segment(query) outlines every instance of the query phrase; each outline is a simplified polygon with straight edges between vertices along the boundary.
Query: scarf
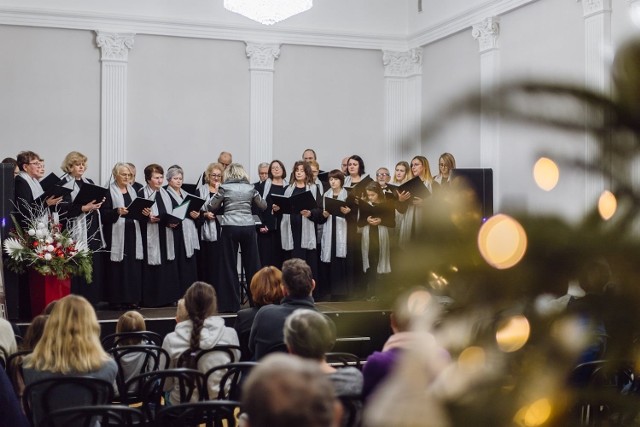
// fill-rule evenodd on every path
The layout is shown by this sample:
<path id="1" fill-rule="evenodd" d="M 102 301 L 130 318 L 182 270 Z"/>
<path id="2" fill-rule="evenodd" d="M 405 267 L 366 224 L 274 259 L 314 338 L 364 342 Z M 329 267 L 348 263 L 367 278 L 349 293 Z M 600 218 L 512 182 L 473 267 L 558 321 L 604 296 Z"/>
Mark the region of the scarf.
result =
<path id="1" fill-rule="evenodd" d="M 193 219 L 188 215 L 182 223 L 184 244 L 187 258 L 192 258 L 195 249 L 199 250 L 200 248 L 197 230 Z M 184 202 L 184 197 L 169 186 L 167 189 L 168 193 L 172 195 L 179 205 Z"/>
<path id="2" fill-rule="evenodd" d="M 319 188 L 320 194 L 323 194 L 325 191 L 323 185 L 323 183 L 318 179 L 316 179 L 315 182 L 316 186 Z"/>
<path id="3" fill-rule="evenodd" d="M 71 230 L 73 240 L 85 242 L 88 246 L 89 242 L 88 233 L 89 224 L 92 219 L 88 217 L 88 213 L 83 212 L 77 217 L 68 219 L 68 225 Z M 100 235 L 101 248 L 107 247 L 106 246 L 101 219 L 100 209 L 95 211 L 98 219 L 98 231 Z M 74 185 L 72 192 L 70 193 L 71 201 L 73 202 L 79 193 L 80 187 L 75 181 L 75 179 L 67 174 L 68 182 L 73 179 Z M 87 179 L 81 176 L 81 180 L 85 183 L 92 183 Z M 94 236 L 91 236 L 92 241 Z"/>
<path id="4" fill-rule="evenodd" d="M 377 268 L 377 273 L 382 274 L 389 273 L 391 272 L 389 250 L 389 234 L 387 226 L 378 225 L 379 247 L 379 260 Z M 369 253 L 369 235 L 371 226 L 368 225 L 362 228 L 362 239 L 361 244 L 363 263 L 363 271 L 365 272 L 370 268 L 368 255 Z"/>
<path id="5" fill-rule="evenodd" d="M 147 263 L 150 265 L 161 265 L 160 242 L 159 235 L 160 231 L 159 227 L 159 223 L 155 223 L 147 222 Z M 147 185 L 142 189 L 145 197 L 157 201 L 158 194 L 162 199 L 165 209 L 168 209 L 172 206 L 170 197 L 166 190 L 162 188 L 156 191 Z M 173 230 L 168 227 L 164 227 L 166 236 L 166 250 L 167 260 L 175 260 L 175 252 L 173 236 Z M 151 208 L 151 213 L 155 216 L 160 215 L 156 201 Z"/>
<path id="6" fill-rule="evenodd" d="M 41 185 L 38 180 L 32 177 L 25 171 L 20 171 L 18 175 L 22 177 L 26 181 L 30 188 L 34 200 L 36 199 L 44 193 L 44 191 Z"/>
<path id="7" fill-rule="evenodd" d="M 214 242 L 218 240 L 217 228 L 215 219 L 211 220 L 204 219 L 201 229 L 201 240 L 209 242 Z M 199 194 L 201 198 L 205 199 L 205 203 L 203 206 L 203 212 L 207 211 L 206 207 L 208 206 L 210 202 L 213 197 L 210 193 L 208 184 L 198 188 Z"/>
<path id="8" fill-rule="evenodd" d="M 307 218 L 302 217 L 302 225 L 301 248 L 312 250 L 316 249 L 316 230 L 313 222 Z M 289 214 L 282 214 L 281 231 L 282 249 L 286 251 L 291 251 L 294 247 L 293 236 L 291 228 L 291 220 Z M 314 198 L 317 197 L 317 193 L 315 184 L 309 184 L 305 186 L 307 191 L 312 191 Z M 284 196 L 290 197 L 294 191 L 295 183 L 286 188 Z"/>
<path id="9" fill-rule="evenodd" d="M 122 262 L 124 255 L 124 244 L 125 222 L 125 217 L 120 216 L 112 227 L 112 240 L 110 260 L 116 262 Z M 113 208 L 126 207 L 124 204 L 124 197 L 116 183 L 115 182 L 109 186 L 112 200 Z M 143 259 L 143 253 L 142 240 L 140 226 L 137 220 L 134 220 L 135 228 L 135 232 L 136 250 L 135 259 L 139 260 Z M 127 191 L 132 200 L 133 200 L 137 197 L 135 192 L 131 186 L 127 184 Z"/>
<path id="10" fill-rule="evenodd" d="M 421 229 L 422 221 L 418 218 L 422 216 L 423 212 L 421 207 L 416 205 L 410 204 L 407 209 L 401 222 L 398 237 L 400 245 L 410 242 L 412 235 L 412 231 L 415 221 L 415 231 L 417 232 Z M 431 183 L 425 182 L 424 185 L 428 188 L 431 193 L 432 190 Z M 411 203 L 411 198 L 408 202 Z"/>
<path id="11" fill-rule="evenodd" d="M 357 183 L 352 183 L 352 178 L 350 175 L 346 175 L 345 178 L 344 187 L 350 187 L 357 184 Z M 363 174 L 360 178 L 361 178 L 360 180 L 361 180 L 367 176 L 368 176 L 367 174 Z M 360 181 L 358 181 L 359 184 Z"/>
<path id="12" fill-rule="evenodd" d="M 347 242 L 347 226 L 346 219 L 342 217 L 336 217 L 336 257 L 341 258 L 346 258 Z M 324 228 L 321 243 L 321 261 L 329 263 L 331 260 L 331 254 L 333 223 L 331 214 L 327 219 Z M 338 195 L 338 200 L 343 201 L 347 200 L 347 192 L 343 187 Z M 333 197 L 333 189 L 329 189 L 324 193 L 324 197 L 329 197 Z M 324 198 L 323 199 L 323 207 L 324 205 Z"/>
<path id="13" fill-rule="evenodd" d="M 270 194 L 270 190 L 272 185 L 272 181 L 271 178 L 267 178 L 264 183 L 263 191 L 261 195 L 264 200 L 266 200 L 267 196 Z M 285 179 L 283 179 L 283 186 L 287 187 L 288 183 L 288 181 L 285 177 Z"/>

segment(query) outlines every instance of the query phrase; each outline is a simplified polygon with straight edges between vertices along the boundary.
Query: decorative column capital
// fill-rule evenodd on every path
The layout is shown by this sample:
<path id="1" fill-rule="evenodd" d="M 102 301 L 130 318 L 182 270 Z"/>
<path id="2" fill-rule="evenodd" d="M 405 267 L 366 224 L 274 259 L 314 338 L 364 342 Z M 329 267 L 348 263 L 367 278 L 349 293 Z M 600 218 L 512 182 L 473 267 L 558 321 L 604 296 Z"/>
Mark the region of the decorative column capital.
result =
<path id="1" fill-rule="evenodd" d="M 246 42 L 246 54 L 250 61 L 250 70 L 274 71 L 274 64 L 276 59 L 278 59 L 280 52 L 280 44 L 263 44 L 250 42 Z"/>
<path id="2" fill-rule="evenodd" d="M 498 48 L 498 39 L 500 32 L 499 17 L 490 17 L 477 24 L 473 25 L 472 30 L 472 35 L 474 39 L 478 40 L 479 44 L 479 52 L 482 53 Z"/>
<path id="3" fill-rule="evenodd" d="M 133 46 L 135 33 L 115 33 L 100 31 L 98 29 L 96 40 L 97 46 L 101 49 L 102 55 L 101 60 L 126 62 L 128 59 L 128 52 Z"/>
<path id="4" fill-rule="evenodd" d="M 585 18 L 593 15 L 605 12 L 611 12 L 611 0 L 581 0 L 583 7 L 583 15 Z"/>
<path id="5" fill-rule="evenodd" d="M 385 77 L 408 77 L 422 74 L 422 48 L 415 48 L 405 52 L 384 50 L 383 51 L 383 64 L 385 68 Z"/>

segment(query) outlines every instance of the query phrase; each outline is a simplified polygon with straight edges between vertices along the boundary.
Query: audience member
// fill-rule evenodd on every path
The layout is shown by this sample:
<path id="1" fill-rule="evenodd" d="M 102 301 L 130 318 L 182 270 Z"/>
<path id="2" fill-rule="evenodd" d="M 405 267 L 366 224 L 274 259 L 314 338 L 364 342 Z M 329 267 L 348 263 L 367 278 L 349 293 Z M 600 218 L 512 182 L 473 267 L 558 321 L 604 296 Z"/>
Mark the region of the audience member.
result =
<path id="1" fill-rule="evenodd" d="M 187 311 L 185 306 L 185 302 L 184 298 L 182 298 L 177 301 L 176 312 L 176 323 L 179 323 L 189 319 Z"/>
<path id="2" fill-rule="evenodd" d="M 36 381 L 61 376 L 88 376 L 103 379 L 111 383 L 116 379 L 117 365 L 104 350 L 100 341 L 100 327 L 94 310 L 90 303 L 83 297 L 72 294 L 59 300 L 45 325 L 42 337 L 30 355 L 26 356 L 23 365 L 24 380 L 27 387 Z M 49 402 L 51 410 L 74 406 L 79 406 L 87 403 L 87 396 L 81 393 L 74 393 L 71 385 L 67 394 L 53 396 Z M 45 413 L 38 401 L 34 400 L 32 408 L 34 425 L 38 425 Z"/>
<path id="3" fill-rule="evenodd" d="M 195 360 L 200 351 L 212 348 L 217 345 L 238 345 L 238 339 L 235 330 L 226 326 L 222 317 L 216 316 L 217 306 L 215 290 L 211 285 L 203 282 L 195 282 L 188 289 L 184 297 L 185 305 L 189 319 L 177 324 L 174 332 L 169 333 L 165 338 L 162 346 L 168 353 L 171 359 L 170 368 L 183 367 L 199 370 L 204 373 L 213 367 L 231 362 L 227 354 L 223 352 L 212 352 L 203 357 L 196 367 Z M 167 389 L 171 389 L 170 396 L 171 405 L 180 403 L 178 385 L 167 381 Z M 217 395 L 219 383 L 222 374 L 216 377 L 210 376 L 208 387 L 211 396 Z M 192 400 L 197 401 L 199 395 L 195 392 Z"/>
<path id="4" fill-rule="evenodd" d="M 261 307 L 270 304 L 278 304 L 284 295 L 282 289 L 282 273 L 278 268 L 271 266 L 266 266 L 254 274 L 250 284 L 250 288 L 254 303 L 253 307 L 246 308 L 238 311 L 235 323 L 235 329 L 238 335 L 239 340 L 242 353 L 242 360 L 250 360 L 250 353 L 248 345 L 250 333 L 254 318 Z"/>
<path id="5" fill-rule="evenodd" d="M 324 372 L 330 378 L 337 396 L 350 396 L 359 397 L 362 391 L 363 383 L 363 374 L 355 367 L 346 367 L 337 369 L 326 362 L 326 353 L 332 350 L 336 340 L 336 332 L 335 325 L 331 319 L 322 313 L 310 310 L 298 309 L 286 318 L 283 331 L 285 343 L 289 352 L 300 357 L 316 361 Z"/>
<path id="6" fill-rule="evenodd" d="M 125 353 L 120 359 L 120 368 L 122 371 L 124 383 L 136 375 L 140 374 L 147 358 L 146 354 L 141 352 Z M 127 311 L 119 317 L 116 326 L 116 333 L 139 332 L 146 330 L 146 324 L 143 316 L 138 311 Z M 142 338 L 136 337 L 122 339 L 118 341 L 118 346 L 127 346 L 145 344 L 151 344 L 147 342 L 143 342 Z M 117 386 L 113 388 L 117 392 Z"/>
<path id="7" fill-rule="evenodd" d="M 250 374 L 243 388 L 243 407 L 246 412 L 241 418 L 241 427 L 301 427 L 326 427 L 339 425 L 342 413 L 341 407 L 335 396 L 331 383 L 317 364 L 294 356 L 282 354 L 273 354 L 265 358 Z"/>
<path id="8" fill-rule="evenodd" d="M 302 308 L 316 310 L 313 299 L 311 295 L 315 286 L 315 282 L 312 278 L 311 268 L 304 260 L 293 258 L 283 262 L 282 275 L 284 297 L 279 305 L 267 305 L 260 308 L 253 322 L 249 339 L 249 348 L 253 355 L 253 360 L 259 360 L 267 354 L 276 351 L 287 351 L 284 342 L 283 327 L 287 316 L 297 309 Z"/>
<path id="9" fill-rule="evenodd" d="M 10 322 L 0 317 L 0 358 L 6 360 L 8 356 L 12 354 L 17 351 L 17 345 L 13 328 Z"/>
<path id="10" fill-rule="evenodd" d="M 40 340 L 44 331 L 44 327 L 49 316 L 47 315 L 38 315 L 32 320 L 27 329 L 22 342 L 19 347 L 19 351 L 32 351 Z M 21 367 L 25 356 L 18 356 L 12 359 L 10 366 L 7 366 L 7 372 L 12 383 L 17 396 L 21 400 L 25 388 L 24 379 Z"/>
<path id="11" fill-rule="evenodd" d="M 0 368 L 0 424 L 13 427 L 29 427 L 30 425 L 23 411 L 19 401 L 15 394 L 10 381 L 5 371 Z"/>

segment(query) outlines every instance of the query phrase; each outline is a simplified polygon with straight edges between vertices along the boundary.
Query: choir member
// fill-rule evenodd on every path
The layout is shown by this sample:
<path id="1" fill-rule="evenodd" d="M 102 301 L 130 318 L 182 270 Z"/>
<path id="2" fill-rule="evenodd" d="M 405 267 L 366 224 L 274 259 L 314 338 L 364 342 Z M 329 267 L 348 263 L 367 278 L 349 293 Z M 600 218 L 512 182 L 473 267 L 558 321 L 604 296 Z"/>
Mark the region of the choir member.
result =
<path id="1" fill-rule="evenodd" d="M 109 256 L 106 285 L 104 291 L 104 299 L 112 305 L 137 306 L 142 299 L 142 273 L 143 245 L 141 233 L 141 227 L 138 221 L 127 217 L 129 213 L 127 208 L 137 196 L 130 182 L 133 173 L 125 163 L 117 163 L 112 170 L 113 181 L 109 188 L 110 192 L 100 208 L 104 226 L 104 230 Z M 145 210 L 146 215 L 150 215 L 150 210 Z"/>
<path id="2" fill-rule="evenodd" d="M 451 171 L 456 168 L 456 164 L 455 159 L 453 155 L 445 151 L 439 158 L 439 174 L 434 177 L 434 180 L 439 184 L 449 184 L 451 181 Z"/>
<path id="3" fill-rule="evenodd" d="M 406 191 L 398 193 L 398 209 L 404 216 L 399 233 L 399 243 L 403 244 L 412 240 L 421 229 L 422 225 L 422 219 L 426 205 L 426 200 L 422 197 L 418 197 Z M 434 182 L 430 169 L 429 163 L 425 156 L 418 155 L 413 158 L 411 162 L 411 171 L 414 178 L 418 176 L 428 190 L 427 195 L 430 195 L 438 184 Z"/>
<path id="4" fill-rule="evenodd" d="M 222 175 L 225 167 L 219 163 L 212 163 L 207 166 L 205 173 L 205 185 L 198 187 L 199 196 L 205 200 L 205 203 L 201 209 L 201 216 L 198 222 L 200 235 L 200 251 L 197 252 L 198 279 L 205 282 L 213 285 L 218 296 L 221 292 L 221 288 L 222 243 L 220 237 L 221 227 L 216 215 L 208 210 L 208 205 L 213 197 L 217 193 L 222 180 Z"/>
<path id="5" fill-rule="evenodd" d="M 17 156 L 17 165 L 20 171 L 15 178 L 15 202 L 17 210 L 16 215 L 18 220 L 23 227 L 27 225 L 27 220 L 30 216 L 29 211 L 35 208 L 38 209 L 42 206 L 46 206 L 53 210 L 62 200 L 62 196 L 56 197 L 52 196 L 42 200 L 38 199 L 45 193 L 39 181 L 45 176 L 45 165 L 44 161 L 39 155 L 32 151 L 22 151 Z"/>
<path id="6" fill-rule="evenodd" d="M 169 305 L 175 303 L 181 296 L 179 283 L 178 266 L 175 253 L 175 238 L 173 229 L 178 225 L 169 220 L 168 216 L 172 211 L 172 202 L 168 193 L 162 186 L 164 179 L 164 170 L 159 164 L 151 164 L 144 168 L 145 179 L 147 184 L 139 192 L 139 196 L 156 202 L 152 205 L 149 220 L 142 228 L 142 232 L 144 243 L 145 254 L 143 266 L 142 284 L 143 306 L 148 307 L 156 307 Z"/>
<path id="7" fill-rule="evenodd" d="M 354 208 L 346 217 L 347 223 L 348 267 L 354 283 L 354 297 L 359 298 L 366 292 L 362 270 L 362 260 L 360 247 L 361 241 L 357 226 L 358 216 L 358 209 Z M 358 155 L 353 155 L 348 158 L 347 165 L 347 173 L 345 176 L 345 187 L 351 187 L 359 183 L 366 175 L 365 166 L 362 158 Z M 349 202 L 357 206 L 363 196 L 367 196 L 363 192 L 356 194 L 350 190 L 349 198 Z"/>
<path id="8" fill-rule="evenodd" d="M 187 214 L 184 220 L 173 229 L 174 236 L 175 258 L 177 263 L 178 271 L 180 295 L 184 294 L 191 284 L 197 281 L 197 258 L 195 254 L 200 248 L 198 236 L 198 231 L 194 220 L 198 219 L 200 215 L 199 211 L 192 211 Z M 184 172 L 180 166 L 175 165 L 167 169 L 166 177 L 168 185 L 167 190 L 171 199 L 171 210 L 185 202 L 187 194 L 182 188 Z"/>
<path id="9" fill-rule="evenodd" d="M 84 183 L 94 184 L 92 180 L 84 177 L 87 167 L 87 157 L 76 151 L 68 153 L 62 163 L 61 168 L 65 173 L 64 182 L 74 181 L 73 189 L 71 193 L 64 196 L 63 200 L 65 212 L 64 219 L 67 229 L 71 230 L 72 237 L 77 241 L 84 242 L 92 252 L 92 280 L 89 285 L 83 277 L 77 276 L 71 277 L 71 293 L 83 296 L 95 306 L 98 302 L 103 301 L 104 276 L 105 272 L 103 258 L 105 253 L 100 250 L 106 246 L 103 230 L 100 209 L 105 199 L 93 200 L 83 205 L 78 205 L 73 203 Z"/>
<path id="10" fill-rule="evenodd" d="M 400 185 L 406 182 L 410 179 L 409 175 L 410 167 L 409 163 L 405 161 L 399 161 L 395 167 L 392 183 L 396 185 Z"/>
<path id="11" fill-rule="evenodd" d="M 281 215 L 273 215 L 271 194 L 283 195 L 288 182 L 286 178 L 286 170 L 284 164 L 279 160 L 273 160 L 269 166 L 269 174 L 267 180 L 259 185 L 258 190 L 262 197 L 267 203 L 267 208 L 260 213 L 261 224 L 258 231 L 258 245 L 260 256 L 262 266 L 274 266 L 281 269 L 284 258 L 281 240 L 280 227 Z"/>

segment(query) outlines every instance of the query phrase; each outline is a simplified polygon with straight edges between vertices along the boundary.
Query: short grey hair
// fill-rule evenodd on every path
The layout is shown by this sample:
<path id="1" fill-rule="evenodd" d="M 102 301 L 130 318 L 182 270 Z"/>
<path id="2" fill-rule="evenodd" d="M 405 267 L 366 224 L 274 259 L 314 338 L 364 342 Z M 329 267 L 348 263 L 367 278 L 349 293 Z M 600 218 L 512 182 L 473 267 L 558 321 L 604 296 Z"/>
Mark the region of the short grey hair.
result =
<path id="1" fill-rule="evenodd" d="M 183 176 L 184 178 L 184 173 L 182 168 L 177 165 L 173 165 L 168 168 L 168 169 L 166 173 L 166 177 L 167 181 L 171 180 L 174 176 L 178 175 L 178 174 Z"/>

